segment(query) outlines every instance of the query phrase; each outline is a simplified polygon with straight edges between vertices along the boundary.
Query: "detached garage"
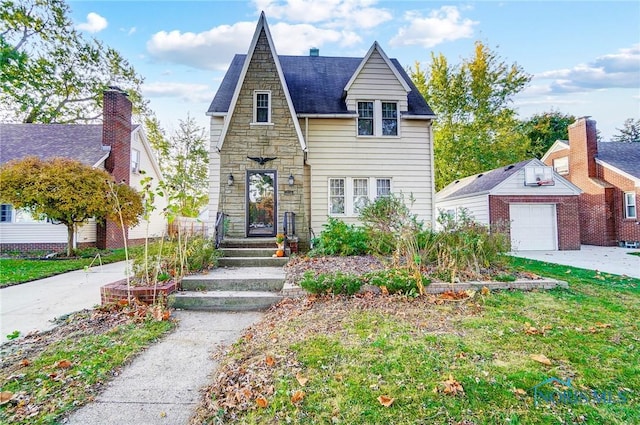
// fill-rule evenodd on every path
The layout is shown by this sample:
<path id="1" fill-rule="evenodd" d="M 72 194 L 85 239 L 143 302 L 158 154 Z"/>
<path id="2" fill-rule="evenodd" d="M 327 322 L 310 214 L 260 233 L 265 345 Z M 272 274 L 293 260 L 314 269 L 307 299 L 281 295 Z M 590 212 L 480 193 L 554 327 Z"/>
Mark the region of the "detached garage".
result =
<path id="1" fill-rule="evenodd" d="M 580 250 L 579 194 L 581 190 L 537 159 L 531 159 L 464 178 L 451 183 L 436 194 L 436 207 L 438 211 L 456 216 L 463 207 L 479 223 L 501 228 L 504 223 L 508 224 L 512 250 L 516 251 L 535 250 Z"/>

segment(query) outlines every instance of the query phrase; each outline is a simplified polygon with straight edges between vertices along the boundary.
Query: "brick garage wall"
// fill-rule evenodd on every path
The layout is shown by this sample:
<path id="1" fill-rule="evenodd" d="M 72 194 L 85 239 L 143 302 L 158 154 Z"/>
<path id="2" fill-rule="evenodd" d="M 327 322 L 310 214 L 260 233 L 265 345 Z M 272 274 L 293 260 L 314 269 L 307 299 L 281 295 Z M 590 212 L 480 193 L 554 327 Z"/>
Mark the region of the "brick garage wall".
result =
<path id="1" fill-rule="evenodd" d="M 490 223 L 495 226 L 499 226 L 505 222 L 510 222 L 509 204 L 514 203 L 526 203 L 555 204 L 557 217 L 558 250 L 580 250 L 580 236 L 579 205 L 579 200 L 578 196 L 497 196 L 489 195 L 489 205 Z M 510 236 L 508 229 L 507 232 Z"/>
<path id="2" fill-rule="evenodd" d="M 625 218 L 624 205 L 624 192 L 635 192 L 636 196 L 636 216 L 640 211 L 640 188 L 635 187 L 635 182 L 608 168 L 598 165 L 597 167 L 598 177 L 616 187 L 610 190 L 611 194 L 610 206 L 611 204 L 612 244 L 622 241 L 640 242 L 640 216 L 633 219 L 629 219 Z"/>

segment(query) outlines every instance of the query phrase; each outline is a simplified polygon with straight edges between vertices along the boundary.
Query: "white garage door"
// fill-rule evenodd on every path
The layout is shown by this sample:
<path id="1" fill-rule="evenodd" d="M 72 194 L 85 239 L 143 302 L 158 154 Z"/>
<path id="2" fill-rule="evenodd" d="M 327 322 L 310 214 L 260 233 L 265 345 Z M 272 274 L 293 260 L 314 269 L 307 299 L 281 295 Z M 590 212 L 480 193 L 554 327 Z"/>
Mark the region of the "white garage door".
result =
<path id="1" fill-rule="evenodd" d="M 510 204 L 511 238 L 512 250 L 557 250 L 556 208 L 554 204 Z"/>

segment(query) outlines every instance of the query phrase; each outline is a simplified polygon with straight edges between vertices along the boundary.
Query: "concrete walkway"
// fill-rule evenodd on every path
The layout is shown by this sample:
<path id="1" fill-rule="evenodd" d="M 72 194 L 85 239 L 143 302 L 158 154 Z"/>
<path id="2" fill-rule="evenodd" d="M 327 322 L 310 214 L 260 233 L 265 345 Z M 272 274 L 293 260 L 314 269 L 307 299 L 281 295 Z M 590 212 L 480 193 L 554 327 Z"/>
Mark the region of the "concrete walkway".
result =
<path id="1" fill-rule="evenodd" d="M 17 330 L 23 336 L 33 331 L 44 331 L 55 327 L 54 319 L 64 315 L 84 309 L 89 309 L 100 304 L 100 287 L 125 278 L 126 262 L 118 262 L 100 266 L 95 266 L 86 271 L 80 270 L 66 273 L 22 284 L 0 289 L 0 343 L 7 341 L 6 335 Z"/>
<path id="2" fill-rule="evenodd" d="M 636 278 L 640 278 L 640 256 L 628 255 L 631 252 L 640 252 L 640 250 L 616 247 L 606 247 L 587 245 L 582 245 L 580 250 L 570 251 L 521 251 L 510 253 L 514 256 L 587 269 L 620 275 L 624 275 Z"/>
<path id="3" fill-rule="evenodd" d="M 133 424 L 140 425 L 179 425 L 187 423 L 199 401 L 201 396 L 199 389 L 212 381 L 212 375 L 219 363 L 212 359 L 212 353 L 219 344 L 230 344 L 238 339 L 243 329 L 258 321 L 263 315 L 259 312 L 225 313 L 185 311 L 176 311 L 175 315 L 179 320 L 177 329 L 160 342 L 153 345 L 123 370 L 122 374 L 109 383 L 105 391 L 100 394 L 95 401 L 81 408 L 72 414 L 65 423 L 73 425 Z"/>

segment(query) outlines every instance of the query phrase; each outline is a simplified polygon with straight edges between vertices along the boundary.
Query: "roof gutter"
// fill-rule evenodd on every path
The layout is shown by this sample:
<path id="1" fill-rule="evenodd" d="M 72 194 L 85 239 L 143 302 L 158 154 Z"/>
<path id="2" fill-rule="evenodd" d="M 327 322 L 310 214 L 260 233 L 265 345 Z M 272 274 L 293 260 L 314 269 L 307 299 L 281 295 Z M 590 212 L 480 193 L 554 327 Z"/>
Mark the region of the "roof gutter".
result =
<path id="1" fill-rule="evenodd" d="M 299 118 L 341 118 L 346 119 L 346 118 L 350 119 L 359 117 L 357 113 L 343 114 L 310 114 L 301 113 L 297 114 L 298 119 Z"/>
<path id="2" fill-rule="evenodd" d="M 635 187 L 640 187 L 640 178 L 634 176 L 608 163 L 604 161 L 597 158 L 595 158 L 595 162 L 600 165 L 613 171 L 621 175 L 626 178 L 635 182 Z"/>
<path id="3" fill-rule="evenodd" d="M 426 120 L 424 119 L 435 119 L 438 117 L 435 115 L 406 115 L 402 114 L 401 117 L 403 119 Z"/>

